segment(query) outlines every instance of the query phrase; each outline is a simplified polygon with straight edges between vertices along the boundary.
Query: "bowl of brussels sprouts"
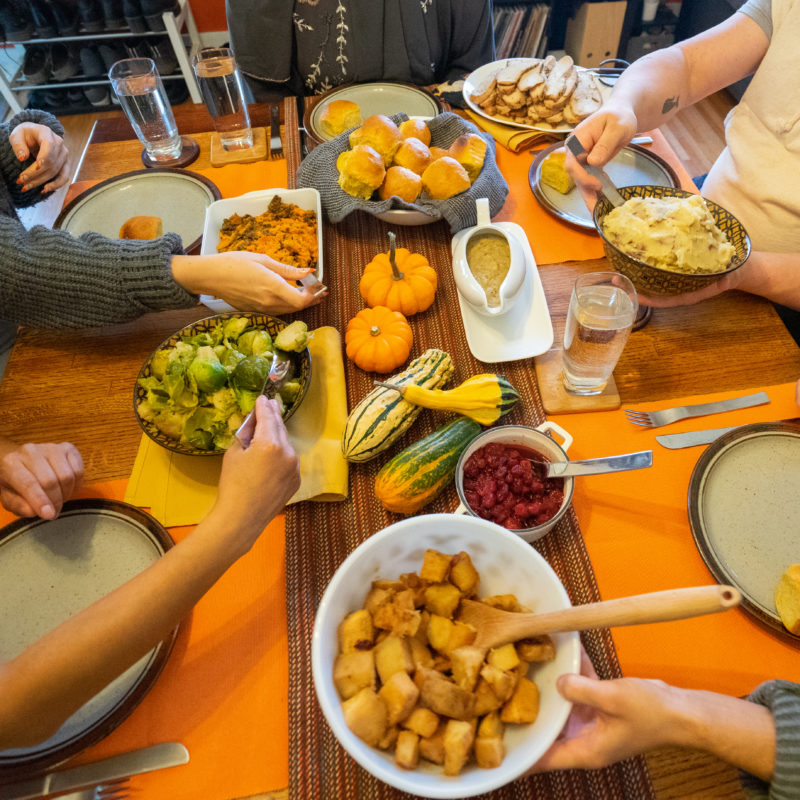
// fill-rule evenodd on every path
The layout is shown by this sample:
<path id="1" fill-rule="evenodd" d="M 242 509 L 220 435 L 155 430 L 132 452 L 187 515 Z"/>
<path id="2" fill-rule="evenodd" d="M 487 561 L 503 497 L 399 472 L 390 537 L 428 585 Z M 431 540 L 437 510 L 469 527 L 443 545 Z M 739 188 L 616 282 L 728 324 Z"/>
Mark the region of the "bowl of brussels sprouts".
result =
<path id="1" fill-rule="evenodd" d="M 284 421 L 290 418 L 305 397 L 311 377 L 311 358 L 307 347 L 308 331 L 304 322 L 296 321 L 289 324 L 279 319 L 259 313 L 233 312 L 204 318 L 174 333 L 159 346 L 144 363 L 137 378 L 133 401 L 136 417 L 145 434 L 161 446 L 179 454 L 211 456 L 223 454 L 234 441 L 234 433 L 255 404 L 256 399 L 261 392 L 276 349 L 287 354 L 292 362 L 289 374 L 274 395 L 281 405 Z M 270 385 L 264 392 L 272 396 L 274 391 Z"/>

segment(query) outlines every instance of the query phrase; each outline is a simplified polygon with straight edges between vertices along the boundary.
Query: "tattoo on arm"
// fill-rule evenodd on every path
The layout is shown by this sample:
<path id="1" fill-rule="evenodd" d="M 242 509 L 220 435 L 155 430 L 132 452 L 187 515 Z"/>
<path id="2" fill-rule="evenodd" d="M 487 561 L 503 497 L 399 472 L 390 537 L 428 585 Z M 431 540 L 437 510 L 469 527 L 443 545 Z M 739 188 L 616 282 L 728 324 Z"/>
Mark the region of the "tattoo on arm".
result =
<path id="1" fill-rule="evenodd" d="M 673 109 L 678 107 L 679 101 L 679 96 L 668 98 L 664 101 L 662 108 L 662 114 L 666 114 Z"/>

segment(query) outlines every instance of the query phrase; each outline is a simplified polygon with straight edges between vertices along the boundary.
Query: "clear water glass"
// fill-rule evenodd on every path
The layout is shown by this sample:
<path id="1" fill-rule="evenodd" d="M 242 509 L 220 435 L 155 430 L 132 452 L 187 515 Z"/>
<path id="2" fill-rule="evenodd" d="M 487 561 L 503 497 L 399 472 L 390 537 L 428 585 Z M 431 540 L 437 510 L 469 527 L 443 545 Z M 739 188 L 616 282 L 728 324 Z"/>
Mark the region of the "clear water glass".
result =
<path id="1" fill-rule="evenodd" d="M 146 58 L 132 58 L 118 61 L 111 67 L 108 74 L 114 91 L 136 134 L 152 160 L 168 162 L 176 159 L 181 155 L 182 143 L 169 102 L 166 96 L 160 76 L 152 59 Z"/>
<path id="2" fill-rule="evenodd" d="M 225 47 L 202 49 L 195 54 L 192 60 L 194 72 L 203 98 L 225 151 L 251 148 L 253 141 L 250 120 L 240 75 L 232 51 Z"/>
<path id="3" fill-rule="evenodd" d="M 604 390 L 628 339 L 638 310 L 638 300 L 635 288 L 628 278 L 617 272 L 596 272 L 582 275 L 576 280 L 571 296 L 564 335 L 563 362 L 563 383 L 568 392 L 581 395 L 598 395 Z"/>

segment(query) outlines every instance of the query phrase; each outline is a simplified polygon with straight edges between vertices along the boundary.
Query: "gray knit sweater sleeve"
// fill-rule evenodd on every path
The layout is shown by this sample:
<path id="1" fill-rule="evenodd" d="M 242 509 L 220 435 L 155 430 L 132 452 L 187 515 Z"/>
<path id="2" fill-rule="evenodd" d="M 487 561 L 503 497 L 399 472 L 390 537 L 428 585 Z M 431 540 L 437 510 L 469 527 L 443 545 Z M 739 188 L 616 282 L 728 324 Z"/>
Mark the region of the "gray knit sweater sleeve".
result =
<path id="1" fill-rule="evenodd" d="M 0 126 L 0 172 L 8 190 L 12 202 L 15 207 L 32 206 L 43 198 L 42 188 L 38 187 L 26 192 L 21 192 L 21 187 L 16 184 L 17 176 L 35 161 L 35 156 L 30 157 L 21 163 L 13 151 L 9 141 L 9 135 L 15 127 L 24 122 L 31 122 L 48 126 L 59 136 L 64 136 L 64 129 L 60 122 L 52 115 L 40 110 L 31 109 L 22 111 L 15 115 L 7 122 Z"/>
<path id="2" fill-rule="evenodd" d="M 749 798 L 762 798 L 772 800 L 797 800 L 800 796 L 800 685 L 782 680 L 774 680 L 760 685 L 751 694 L 748 699 L 753 702 L 763 705 L 770 709 L 774 720 L 776 732 L 776 752 L 775 767 L 771 784 L 768 786 L 748 773 L 741 773 L 742 783 Z"/>

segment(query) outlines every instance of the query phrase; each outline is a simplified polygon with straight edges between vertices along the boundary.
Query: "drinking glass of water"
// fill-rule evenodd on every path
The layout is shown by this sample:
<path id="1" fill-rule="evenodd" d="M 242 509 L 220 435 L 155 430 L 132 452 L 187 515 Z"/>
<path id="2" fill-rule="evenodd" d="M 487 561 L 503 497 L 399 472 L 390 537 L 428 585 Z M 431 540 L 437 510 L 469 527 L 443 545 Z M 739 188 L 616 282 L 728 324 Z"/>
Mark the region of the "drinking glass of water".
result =
<path id="1" fill-rule="evenodd" d="M 191 60 L 201 93 L 223 147 L 226 150 L 238 150 L 250 148 L 253 142 L 249 116 L 241 79 L 232 51 L 225 47 L 200 49 Z"/>
<path id="2" fill-rule="evenodd" d="M 563 383 L 568 392 L 581 395 L 596 395 L 603 391 L 625 346 L 638 310 L 638 300 L 635 288 L 628 278 L 618 272 L 595 272 L 582 275 L 576 280 L 571 296 L 565 327 L 563 357 Z"/>
<path id="3" fill-rule="evenodd" d="M 182 150 L 182 141 L 177 128 L 169 101 L 166 96 L 160 77 L 153 60 L 148 58 L 131 58 L 118 61 L 109 69 L 109 77 L 113 88 L 138 138 L 144 146 L 151 160 L 166 162 L 173 161 L 180 157 Z"/>

